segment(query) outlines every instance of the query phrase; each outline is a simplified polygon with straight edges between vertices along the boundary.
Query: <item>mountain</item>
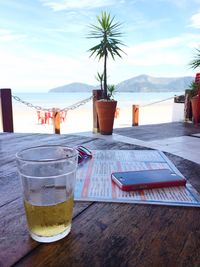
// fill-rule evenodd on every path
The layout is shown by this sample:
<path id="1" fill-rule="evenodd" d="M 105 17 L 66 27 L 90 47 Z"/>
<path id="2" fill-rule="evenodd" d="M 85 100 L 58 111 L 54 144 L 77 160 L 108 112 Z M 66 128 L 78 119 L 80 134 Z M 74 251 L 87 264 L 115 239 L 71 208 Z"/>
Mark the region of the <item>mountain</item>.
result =
<path id="1" fill-rule="evenodd" d="M 48 91 L 51 92 L 89 92 L 93 90 L 94 88 L 95 90 L 95 86 L 90 85 L 82 83 L 69 83 L 71 84 L 61 86 L 59 87 L 54 88 Z"/>
<path id="2" fill-rule="evenodd" d="M 165 77 L 154 77 L 146 75 L 140 75 L 124 81 L 116 85 L 116 88 L 118 92 L 170 92 L 179 92 L 183 91 L 188 88 L 189 84 L 194 80 L 194 77 L 187 76 L 185 77 L 175 77 L 171 78 Z M 99 87 L 81 83 L 72 83 L 70 84 L 54 88 L 48 91 L 51 92 L 90 92 L 94 89 Z"/>
<path id="3" fill-rule="evenodd" d="M 179 77 L 173 78 L 159 77 L 154 77 L 146 75 L 140 75 L 124 81 L 116 85 L 116 87 L 117 91 L 122 92 L 168 92 L 172 91 L 174 92 L 183 91 L 188 88 L 188 86 L 194 78 L 195 77 Z"/>

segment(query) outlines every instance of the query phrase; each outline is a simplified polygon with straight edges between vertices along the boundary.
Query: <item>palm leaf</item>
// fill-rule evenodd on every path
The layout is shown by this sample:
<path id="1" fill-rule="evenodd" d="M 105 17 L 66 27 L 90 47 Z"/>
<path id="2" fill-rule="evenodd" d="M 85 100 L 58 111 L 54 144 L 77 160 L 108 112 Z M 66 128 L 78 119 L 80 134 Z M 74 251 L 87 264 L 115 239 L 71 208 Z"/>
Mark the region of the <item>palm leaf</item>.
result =
<path id="1" fill-rule="evenodd" d="M 200 49 L 196 49 L 197 52 L 194 58 L 190 63 L 189 66 L 190 64 L 191 68 L 195 69 L 199 67 L 200 67 Z"/>
<path id="2" fill-rule="evenodd" d="M 94 39 L 98 39 L 99 41 L 100 42 L 88 50 L 90 53 L 90 57 L 94 55 L 100 60 L 100 59 L 104 58 L 104 86 L 105 96 L 107 96 L 107 58 L 110 54 L 113 60 L 115 60 L 115 56 L 117 56 L 121 58 L 121 53 L 125 53 L 124 52 L 120 47 L 120 46 L 124 45 L 121 40 L 117 39 L 122 36 L 122 34 L 120 30 L 122 24 L 118 22 L 114 23 L 115 17 L 111 17 L 109 13 L 105 12 L 102 12 L 98 17 L 97 15 L 97 20 L 98 24 L 97 25 L 91 24 L 90 27 L 91 30 L 88 35 L 87 38 Z"/>

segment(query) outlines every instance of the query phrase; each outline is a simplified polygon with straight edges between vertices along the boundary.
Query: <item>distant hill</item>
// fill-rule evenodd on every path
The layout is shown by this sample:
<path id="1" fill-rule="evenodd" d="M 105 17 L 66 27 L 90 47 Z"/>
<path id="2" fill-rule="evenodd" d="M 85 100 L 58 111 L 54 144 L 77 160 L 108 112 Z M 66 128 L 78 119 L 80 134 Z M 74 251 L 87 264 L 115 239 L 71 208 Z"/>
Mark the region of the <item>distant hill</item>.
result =
<path id="1" fill-rule="evenodd" d="M 61 86 L 59 87 L 54 88 L 48 91 L 51 92 L 90 92 L 96 87 L 94 86 L 82 83 L 69 83 L 71 84 Z"/>
<path id="2" fill-rule="evenodd" d="M 195 77 L 185 77 L 169 78 L 159 77 L 161 78 L 156 77 L 152 77 L 147 75 L 140 75 L 124 81 L 116 85 L 117 91 L 122 92 L 168 92 L 172 91 L 174 92 L 183 91 L 188 88 L 188 86 L 194 78 Z"/>
<path id="3" fill-rule="evenodd" d="M 194 80 L 194 77 L 187 76 L 185 77 L 175 77 L 171 78 L 165 77 L 154 77 L 146 75 L 140 75 L 124 81 L 116 85 L 116 88 L 118 92 L 170 92 L 179 92 L 183 91 L 188 88 L 189 84 Z M 89 92 L 98 87 L 90 85 L 81 83 L 72 83 L 70 84 L 54 88 L 48 91 L 51 92 Z"/>

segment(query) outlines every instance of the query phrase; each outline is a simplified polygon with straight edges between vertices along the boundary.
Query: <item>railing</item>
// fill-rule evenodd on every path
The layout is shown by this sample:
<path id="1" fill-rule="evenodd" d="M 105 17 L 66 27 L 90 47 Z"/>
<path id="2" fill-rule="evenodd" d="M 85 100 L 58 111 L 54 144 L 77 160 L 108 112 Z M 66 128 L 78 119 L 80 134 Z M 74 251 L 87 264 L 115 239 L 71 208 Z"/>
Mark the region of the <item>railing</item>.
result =
<path id="1" fill-rule="evenodd" d="M 81 106 L 85 104 L 93 98 L 93 96 L 92 96 L 88 98 L 75 103 L 71 105 L 61 109 L 59 108 L 47 108 L 40 106 L 34 105 L 31 103 L 23 100 L 17 96 L 13 96 L 15 95 L 11 96 L 17 101 L 27 106 L 28 107 L 35 109 L 37 111 L 42 111 L 50 113 L 52 113 L 52 117 L 54 129 L 55 134 L 60 134 L 60 129 L 61 115 L 59 115 L 63 112 L 65 112 L 67 114 L 68 111 L 73 110 L 80 107 Z"/>
<path id="2" fill-rule="evenodd" d="M 157 104 L 170 100 L 174 99 L 174 97 L 175 96 L 171 97 L 157 101 L 152 102 L 142 105 L 138 106 L 140 105 L 132 105 L 132 126 L 138 126 L 139 124 L 139 109 L 143 108 Z"/>
<path id="3" fill-rule="evenodd" d="M 66 114 L 69 110 L 73 110 L 85 104 L 91 100 L 93 100 L 93 133 L 98 133 L 99 131 L 99 126 L 97 112 L 96 114 L 95 102 L 100 99 L 102 95 L 101 90 L 93 90 L 92 96 L 69 106 L 61 109 L 59 108 L 45 108 L 41 106 L 34 105 L 21 99 L 17 96 L 12 95 L 11 93 L 11 89 L 0 89 L 0 109 L 2 120 L 2 128 L 3 132 L 12 132 L 14 131 L 13 122 L 12 99 L 12 98 L 17 101 L 27 106 L 28 107 L 33 108 L 37 111 L 44 111 L 52 114 L 53 125 L 54 127 L 54 131 L 56 134 L 60 134 L 60 116 L 61 112 L 66 112 Z M 157 101 L 143 105 L 133 105 L 132 108 L 132 126 L 135 126 L 139 125 L 139 108 L 144 108 L 148 106 L 163 102 L 174 98 L 175 97 L 172 97 Z"/>
<path id="4" fill-rule="evenodd" d="M 61 112 L 65 112 L 66 114 L 69 110 L 73 110 L 80 107 L 88 102 L 93 99 L 93 132 L 95 133 L 99 132 L 99 126 L 98 119 L 95 106 L 95 101 L 101 98 L 101 90 L 93 90 L 93 94 L 92 96 L 88 98 L 75 103 L 67 107 L 61 109 L 59 108 L 46 108 L 41 106 L 33 105 L 33 104 L 23 100 L 17 96 L 13 95 L 12 96 L 11 89 L 0 89 L 0 112 L 2 120 L 1 119 L 2 123 L 1 127 L 3 132 L 14 132 L 13 119 L 12 98 L 17 101 L 27 106 L 28 107 L 33 108 L 37 111 L 42 111 L 47 112 L 52 114 L 53 125 L 54 127 L 54 131 L 56 134 L 60 134 L 60 116 Z"/>

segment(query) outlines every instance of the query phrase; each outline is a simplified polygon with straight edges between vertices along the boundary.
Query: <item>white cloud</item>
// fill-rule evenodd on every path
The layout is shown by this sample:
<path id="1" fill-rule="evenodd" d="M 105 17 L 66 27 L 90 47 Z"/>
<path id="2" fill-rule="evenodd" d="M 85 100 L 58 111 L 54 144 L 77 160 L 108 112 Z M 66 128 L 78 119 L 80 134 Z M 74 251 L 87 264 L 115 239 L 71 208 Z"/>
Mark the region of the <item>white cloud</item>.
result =
<path id="1" fill-rule="evenodd" d="M 97 71 L 102 71 L 103 67 L 103 62 L 93 58 L 89 58 L 89 54 L 84 50 L 82 54 L 72 54 L 68 56 L 52 54 L 47 52 L 39 53 L 35 50 L 28 47 L 21 50 L 16 50 L 14 45 L 12 48 L 1 46 L 0 52 L 1 64 L 0 68 L 1 78 L 1 87 L 11 88 L 15 91 L 44 91 L 55 87 L 73 82 L 81 82 L 94 85 L 97 83 L 94 77 Z M 191 60 L 193 55 L 193 47 L 194 43 L 200 43 L 200 34 L 185 34 L 178 37 L 145 42 L 124 48 L 127 54 L 122 59 L 118 58 L 114 61 L 109 58 L 108 65 L 108 73 L 109 83 L 115 84 L 135 75 L 143 73 L 149 74 L 155 76 L 182 76 L 194 73 L 189 68 L 188 64 Z"/>
<path id="2" fill-rule="evenodd" d="M 131 46 L 126 49 L 127 57 L 127 63 L 130 65 L 146 66 L 150 66 L 179 65 L 187 65 L 189 61 L 192 54 L 192 50 L 187 48 L 194 48 L 197 43 L 200 43 L 200 35 L 190 34 L 184 34 L 180 36 L 172 38 L 164 39 L 142 43 L 137 45 Z"/>
<path id="3" fill-rule="evenodd" d="M 0 29 L 0 42 L 7 42 L 12 41 L 21 40 L 27 37 L 25 36 L 27 35 L 21 34 L 16 34 L 8 30 L 4 29 Z"/>
<path id="4" fill-rule="evenodd" d="M 91 9 L 101 7 L 108 6 L 112 5 L 116 3 L 116 0 L 72 0 L 54 0 L 56 1 L 48 0 L 41 0 L 41 1 L 44 5 L 49 7 L 55 11 L 59 11 L 71 9 Z"/>
<path id="5" fill-rule="evenodd" d="M 80 57 L 74 58 L 70 57 L 58 56 L 52 54 L 44 53 L 37 53 L 33 51 L 24 51 L 23 55 L 20 53 L 17 54 L 5 49 L 0 49 L 0 55 L 2 68 L 0 68 L 1 76 L 1 87 L 10 88 L 19 91 L 40 91 L 48 90 L 54 87 L 73 82 L 82 82 L 95 84 L 94 77 L 94 70 L 98 63 L 90 61 L 88 57 Z"/>
<path id="6" fill-rule="evenodd" d="M 194 48 L 198 48 L 200 44 L 200 33 L 198 34 L 185 34 L 185 45 L 189 48 L 194 50 Z"/>
<path id="7" fill-rule="evenodd" d="M 151 66 L 167 64 L 167 65 L 174 64 L 179 64 L 181 59 L 179 54 L 177 54 L 177 50 L 175 48 L 180 45 L 181 41 L 181 37 L 175 37 L 173 38 L 165 39 L 147 42 L 146 42 L 136 45 L 129 47 L 126 49 L 127 57 L 127 62 L 130 64 L 147 66 Z"/>
<path id="8" fill-rule="evenodd" d="M 195 14 L 191 17 L 191 24 L 188 26 L 199 29 L 200 27 L 200 12 Z"/>
<path id="9" fill-rule="evenodd" d="M 145 51 L 150 50 L 156 50 L 162 48 L 173 47 L 181 42 L 181 38 L 179 37 L 172 37 L 174 38 L 163 39 L 154 41 L 150 41 L 144 42 L 138 45 L 136 45 L 132 47 L 128 48 L 129 51 L 134 50 L 136 53 Z"/>

